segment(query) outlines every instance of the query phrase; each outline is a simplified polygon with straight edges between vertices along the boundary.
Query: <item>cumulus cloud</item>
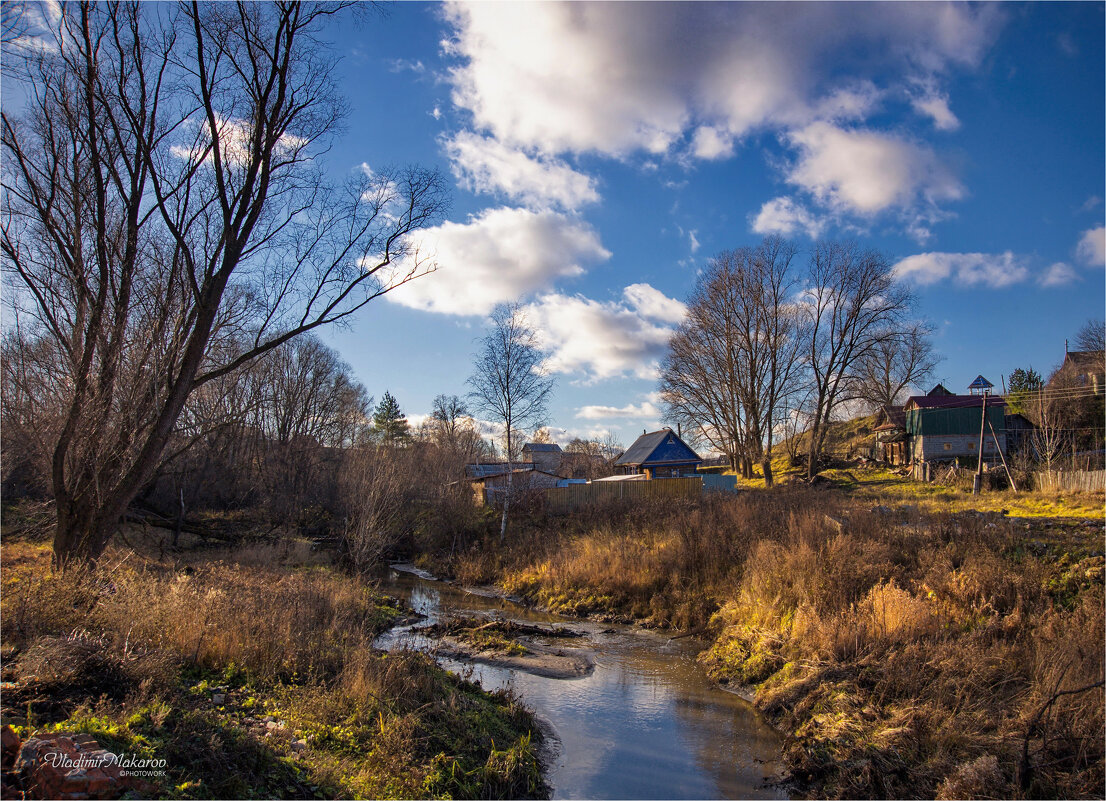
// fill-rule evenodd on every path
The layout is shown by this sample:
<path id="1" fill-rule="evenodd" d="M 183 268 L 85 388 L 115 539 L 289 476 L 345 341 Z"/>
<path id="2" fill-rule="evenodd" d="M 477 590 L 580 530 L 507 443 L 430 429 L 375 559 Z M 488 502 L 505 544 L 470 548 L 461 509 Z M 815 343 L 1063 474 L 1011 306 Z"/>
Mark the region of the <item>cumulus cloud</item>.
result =
<path id="1" fill-rule="evenodd" d="M 660 417 L 660 410 L 648 400 L 636 405 L 631 403 L 621 407 L 598 405 L 589 405 L 579 408 L 576 413 L 577 418 L 592 420 L 601 420 L 631 418 L 646 418 L 655 419 Z"/>
<path id="2" fill-rule="evenodd" d="M 911 98 L 912 107 L 920 115 L 930 117 L 937 129 L 945 131 L 956 130 L 960 125 L 960 121 L 950 109 L 948 95 L 932 89 L 925 93 Z"/>
<path id="3" fill-rule="evenodd" d="M 644 317 L 670 323 L 680 323 L 684 318 L 687 311 L 686 305 L 680 301 L 667 296 L 647 283 L 638 283 L 625 287 L 623 295 L 628 305 Z"/>
<path id="4" fill-rule="evenodd" d="M 893 268 L 896 277 L 921 285 L 930 285 L 948 279 L 965 286 L 985 286 L 995 288 L 1005 287 L 1025 280 L 1029 273 L 1023 262 L 1009 251 L 1000 254 L 968 253 L 922 253 L 899 261 Z"/>
<path id="5" fill-rule="evenodd" d="M 573 209 L 599 200 L 594 179 L 574 170 L 562 161 L 547 157 L 531 157 L 521 150 L 507 146 L 496 140 L 469 132 L 461 132 L 444 142 L 445 151 L 451 162 L 452 171 L 462 187 L 476 193 L 496 194 L 501 193 L 516 201 L 539 207 L 554 205 L 567 209 Z"/>
<path id="6" fill-rule="evenodd" d="M 1079 280 L 1077 272 L 1068 264 L 1062 262 L 1058 262 L 1049 266 L 1041 275 L 1038 279 L 1038 283 L 1044 287 L 1052 287 L 1065 286 Z"/>
<path id="7" fill-rule="evenodd" d="M 656 377 L 659 362 L 673 330 L 663 323 L 673 321 L 676 300 L 665 298 L 646 283 L 626 288 L 623 302 L 601 302 L 578 295 L 570 296 L 557 293 L 546 294 L 527 306 L 527 314 L 547 354 L 546 368 L 553 373 L 584 373 L 591 381 L 623 376 L 651 379 Z"/>
<path id="8" fill-rule="evenodd" d="M 216 115 L 215 120 L 216 130 L 222 153 L 223 162 L 234 167 L 242 168 L 250 161 L 252 150 L 251 142 L 252 130 L 249 121 L 242 119 L 226 118 Z M 178 132 L 185 143 L 171 145 L 170 152 L 173 156 L 184 161 L 194 162 L 201 159 L 204 164 L 210 166 L 213 160 L 211 130 L 206 119 L 192 118 L 179 128 Z M 277 141 L 275 152 L 285 159 L 292 159 L 310 142 L 306 139 L 286 132 Z M 370 177 L 373 173 L 364 162 L 362 167 Z"/>
<path id="9" fill-rule="evenodd" d="M 1106 266 L 1106 227 L 1100 226 L 1083 232 L 1076 250 L 1077 257 L 1084 263 L 1090 266 Z"/>
<path id="10" fill-rule="evenodd" d="M 707 160 L 727 158 L 733 154 L 734 140 L 733 135 L 712 126 L 707 125 L 698 128 L 693 135 L 691 146 L 692 154 L 697 158 Z"/>
<path id="11" fill-rule="evenodd" d="M 817 215 L 790 197 L 777 197 L 765 203 L 752 220 L 752 230 L 757 233 L 766 234 L 778 234 L 789 236 L 798 231 L 803 231 L 812 239 L 819 237 L 825 227 L 827 220 Z"/>
<path id="12" fill-rule="evenodd" d="M 573 207 L 562 195 L 588 195 L 595 187 L 557 158 L 565 154 L 591 153 L 620 158 L 635 154 L 674 158 L 678 161 L 729 159 L 744 136 L 772 131 L 797 152 L 787 179 L 811 193 L 813 203 L 829 208 L 835 218 L 846 213 L 870 217 L 893 208 L 914 238 L 925 241 L 931 224 L 944 217 L 939 204 L 961 197 L 961 186 L 931 150 L 895 135 L 862 129 L 886 96 L 907 90 L 916 109 L 944 131 L 959 125 L 941 85 L 953 68 L 975 68 L 1001 27 L 1003 12 L 995 5 L 893 3 L 804 5 L 800 14 L 789 4 L 684 4 L 548 3 L 502 4 L 450 2 L 442 12 L 453 33 L 442 46 L 456 61 L 449 73 L 453 101 L 482 135 L 465 134 L 465 142 L 481 141 L 480 152 L 455 163 L 463 184 L 481 192 L 495 188 L 524 203 L 535 202 L 526 186 L 556 187 L 536 194 L 545 202 Z M 814 225 L 793 221 L 790 226 L 811 232 Z M 879 55 L 856 59 L 859 52 Z"/>
<path id="13" fill-rule="evenodd" d="M 660 153 L 691 141 L 691 154 L 706 159 L 723 157 L 735 139 L 761 126 L 798 126 L 819 118 L 865 114 L 874 94 L 872 80 L 902 80 L 917 71 L 936 76 L 952 66 L 975 66 L 996 34 L 1001 12 L 993 6 L 898 4 L 817 4 L 804 6 L 801 14 L 787 4 L 643 4 L 632 7 L 601 3 L 484 4 L 450 2 L 443 12 L 454 30 L 446 50 L 459 59 L 450 76 L 455 104 L 471 112 L 475 125 L 504 142 L 552 153 L 571 151 L 623 154 L 639 150 Z M 847 86 L 840 85 L 839 56 L 861 50 L 883 54 L 855 68 Z"/>
<path id="14" fill-rule="evenodd" d="M 397 288 L 386 295 L 391 302 L 420 310 L 457 315 L 486 315 L 497 304 L 549 288 L 556 279 L 581 275 L 586 271 L 584 265 L 609 259 L 610 253 L 602 246 L 598 233 L 588 224 L 559 213 L 504 207 L 486 210 L 463 223 L 448 222 L 421 232 L 418 241 L 419 255 L 432 258 L 437 266 L 434 272 Z M 397 274 L 404 274 L 410 267 L 406 261 L 397 265 Z"/>
<path id="15" fill-rule="evenodd" d="M 789 141 L 799 149 L 799 157 L 788 172 L 786 180 L 812 194 L 817 199 L 833 208 L 870 216 L 891 207 L 906 209 L 920 203 L 928 207 L 938 201 L 958 199 L 963 195 L 963 188 L 928 148 L 893 135 L 864 129 L 845 129 L 826 122 L 817 122 L 789 133 Z"/>

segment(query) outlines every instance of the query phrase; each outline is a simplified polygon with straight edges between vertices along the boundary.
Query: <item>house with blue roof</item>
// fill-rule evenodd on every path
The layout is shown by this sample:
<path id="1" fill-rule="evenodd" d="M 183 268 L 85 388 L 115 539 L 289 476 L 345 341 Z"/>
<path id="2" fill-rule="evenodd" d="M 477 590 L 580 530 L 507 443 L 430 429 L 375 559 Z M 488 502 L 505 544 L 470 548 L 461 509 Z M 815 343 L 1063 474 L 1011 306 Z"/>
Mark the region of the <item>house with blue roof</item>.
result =
<path id="1" fill-rule="evenodd" d="M 703 460 L 672 429 L 666 428 L 659 431 L 643 433 L 614 464 L 624 474 L 643 474 L 650 478 L 676 477 L 689 472 L 694 472 Z"/>

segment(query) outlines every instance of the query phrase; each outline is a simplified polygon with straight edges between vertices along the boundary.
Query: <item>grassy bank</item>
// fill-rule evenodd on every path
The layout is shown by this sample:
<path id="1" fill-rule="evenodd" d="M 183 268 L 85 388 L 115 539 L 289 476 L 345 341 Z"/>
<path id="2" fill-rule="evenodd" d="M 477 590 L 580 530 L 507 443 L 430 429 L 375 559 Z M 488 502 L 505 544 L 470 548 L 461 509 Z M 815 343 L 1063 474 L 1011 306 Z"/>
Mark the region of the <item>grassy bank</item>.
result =
<path id="1" fill-rule="evenodd" d="M 715 680 L 744 686 L 767 716 L 789 735 L 785 756 L 802 789 L 814 797 L 1100 797 L 1104 780 L 1102 496 L 1068 497 L 1064 505 L 1079 511 L 1076 517 L 1041 514 L 1014 519 L 1000 512 L 938 511 L 905 497 L 823 489 L 783 488 L 705 499 L 700 503 L 590 512 L 573 519 L 536 519 L 518 528 L 510 548 L 479 548 L 452 561 L 454 573 L 468 581 L 495 579 L 506 589 L 557 611 L 707 631 L 712 644 L 700 658 Z M 1022 496 L 1023 508 L 1056 509 L 1058 499 Z"/>
<path id="2" fill-rule="evenodd" d="M 370 642 L 400 614 L 394 602 L 362 583 L 324 566 L 301 566 L 288 548 L 281 554 L 266 547 L 194 557 L 189 564 L 171 563 L 121 548 L 110 551 L 97 569 L 51 574 L 46 544 L 6 539 L 2 547 L 3 573 L 3 719 L 24 734 L 54 730 L 91 732 L 108 749 L 168 760 L 167 775 L 154 781 L 153 797 L 203 798 L 406 797 L 542 797 L 547 793 L 535 753 L 531 715 L 506 693 L 491 694 L 442 670 L 421 653 L 378 653 Z"/>

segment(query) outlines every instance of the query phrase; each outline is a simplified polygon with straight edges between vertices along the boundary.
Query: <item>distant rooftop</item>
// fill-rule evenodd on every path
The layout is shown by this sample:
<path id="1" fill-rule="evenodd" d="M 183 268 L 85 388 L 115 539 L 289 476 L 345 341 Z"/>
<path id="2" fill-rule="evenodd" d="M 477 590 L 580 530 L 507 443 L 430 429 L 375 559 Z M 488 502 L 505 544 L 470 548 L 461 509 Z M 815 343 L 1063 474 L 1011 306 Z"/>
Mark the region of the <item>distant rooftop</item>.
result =
<path id="1" fill-rule="evenodd" d="M 562 451 L 559 445 L 552 443 L 526 443 L 523 448 L 532 452 L 554 452 L 558 453 Z"/>
<path id="2" fill-rule="evenodd" d="M 471 479 L 480 479 L 492 476 L 504 474 L 508 471 L 508 464 L 504 462 L 501 463 L 469 464 L 465 466 L 466 476 Z M 515 472 L 521 471 L 530 471 L 535 469 L 536 465 L 532 463 L 517 462 L 513 464 Z"/>

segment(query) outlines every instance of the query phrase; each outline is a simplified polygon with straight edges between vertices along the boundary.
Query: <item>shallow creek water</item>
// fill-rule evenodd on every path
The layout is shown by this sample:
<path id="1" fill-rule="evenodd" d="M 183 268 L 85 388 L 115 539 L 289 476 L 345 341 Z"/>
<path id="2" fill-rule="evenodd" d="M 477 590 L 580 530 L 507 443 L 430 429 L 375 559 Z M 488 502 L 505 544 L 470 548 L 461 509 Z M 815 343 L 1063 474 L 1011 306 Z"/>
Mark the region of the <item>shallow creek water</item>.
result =
<path id="1" fill-rule="evenodd" d="M 700 645 L 635 627 L 599 624 L 537 612 L 498 596 L 464 588 L 394 568 L 380 586 L 383 591 L 402 599 L 427 619 L 414 625 L 431 624 L 447 614 L 482 615 L 520 621 L 563 624 L 587 634 L 578 641 L 561 641 L 565 648 L 582 647 L 594 656 L 595 669 L 585 677 L 569 679 L 546 678 L 515 669 L 438 657 L 446 668 L 470 675 L 487 689 L 510 687 L 552 732 L 547 775 L 555 798 L 717 799 L 730 798 L 787 798 L 786 788 L 770 783 L 778 777 L 781 740 L 746 701 L 711 684 L 694 660 Z M 381 648 L 411 647 L 428 650 L 435 644 L 403 625 L 381 636 L 376 643 Z"/>

